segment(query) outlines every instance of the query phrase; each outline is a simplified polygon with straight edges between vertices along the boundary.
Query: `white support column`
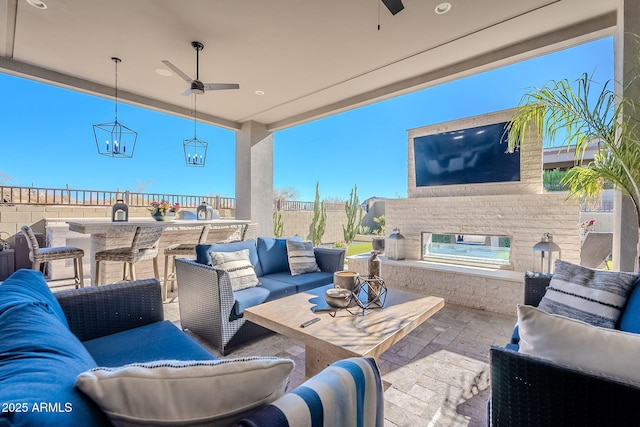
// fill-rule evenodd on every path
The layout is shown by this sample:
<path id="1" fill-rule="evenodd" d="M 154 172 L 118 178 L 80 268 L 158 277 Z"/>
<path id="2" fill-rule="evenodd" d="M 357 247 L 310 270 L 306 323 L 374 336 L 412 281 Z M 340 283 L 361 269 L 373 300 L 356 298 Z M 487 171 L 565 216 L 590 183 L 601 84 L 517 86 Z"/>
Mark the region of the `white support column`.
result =
<path id="1" fill-rule="evenodd" d="M 640 2 L 636 0 L 619 0 L 617 24 L 614 49 L 614 63 L 616 87 L 616 92 L 629 99 L 633 99 L 637 103 L 640 98 L 640 81 L 636 80 L 633 85 L 629 83 L 636 77 L 639 69 L 638 54 L 638 40 L 633 34 L 640 34 Z M 637 259 L 638 225 L 637 216 L 631 200 L 617 192 L 614 202 L 614 228 L 613 253 L 614 269 L 621 271 L 634 271 Z"/>
<path id="2" fill-rule="evenodd" d="M 258 224 L 258 236 L 273 236 L 273 221 L 272 217 L 273 205 L 273 134 L 267 130 L 265 125 L 257 122 L 248 122 L 243 124 L 240 131 L 236 133 L 236 219 L 249 219 Z"/>

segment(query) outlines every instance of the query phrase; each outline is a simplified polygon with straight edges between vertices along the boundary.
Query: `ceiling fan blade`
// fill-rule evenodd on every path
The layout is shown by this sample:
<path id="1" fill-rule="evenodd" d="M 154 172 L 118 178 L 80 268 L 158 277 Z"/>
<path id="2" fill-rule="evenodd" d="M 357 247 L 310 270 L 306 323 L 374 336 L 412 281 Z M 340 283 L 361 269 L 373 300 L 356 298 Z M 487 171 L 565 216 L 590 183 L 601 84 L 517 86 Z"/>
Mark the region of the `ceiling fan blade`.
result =
<path id="1" fill-rule="evenodd" d="M 402 4 L 402 0 L 382 0 L 383 4 L 388 8 L 392 15 L 395 15 L 404 9 L 404 5 Z"/>
<path id="2" fill-rule="evenodd" d="M 190 88 L 188 89 L 184 92 L 181 94 L 184 96 L 188 96 L 192 94 L 192 89 Z"/>
<path id="3" fill-rule="evenodd" d="M 163 65 L 164 64 L 180 77 L 189 83 L 193 81 L 188 75 L 183 72 L 169 61 L 167 60 L 162 60 Z"/>
<path id="4" fill-rule="evenodd" d="M 235 89 L 239 89 L 239 84 L 235 84 L 215 83 L 205 83 L 204 86 L 204 90 L 218 90 Z"/>

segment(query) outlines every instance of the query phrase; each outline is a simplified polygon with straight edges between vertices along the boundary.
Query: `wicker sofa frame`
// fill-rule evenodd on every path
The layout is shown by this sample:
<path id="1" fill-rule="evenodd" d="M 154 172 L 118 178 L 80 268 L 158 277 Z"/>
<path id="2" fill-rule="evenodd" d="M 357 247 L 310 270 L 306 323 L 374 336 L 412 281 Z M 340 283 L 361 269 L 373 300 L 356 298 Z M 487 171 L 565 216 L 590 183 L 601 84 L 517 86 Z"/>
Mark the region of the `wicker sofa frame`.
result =
<path id="1" fill-rule="evenodd" d="M 613 379 L 607 378 L 500 347 L 494 346 L 490 348 L 491 394 L 489 405 L 488 425 L 495 427 L 512 426 L 524 427 L 553 426 L 599 427 L 604 426 L 637 426 L 640 421 L 640 387 Z M 529 281 L 525 280 L 525 303 L 537 307 L 551 278 L 537 278 Z"/>
<path id="2" fill-rule="evenodd" d="M 182 328 L 196 334 L 211 344 L 223 355 L 227 355 L 231 349 L 272 331 L 245 320 L 243 316 L 239 318 L 232 313 L 235 301 L 228 272 L 184 258 L 177 258 L 175 262 L 179 293 L 179 303 L 181 324 Z M 315 248 L 316 258 L 320 271 L 333 272 L 342 270 L 344 265 L 344 251 L 340 251 L 343 257 L 323 256 L 324 253 L 337 252 L 331 249 Z"/>
<path id="3" fill-rule="evenodd" d="M 135 281 L 124 282 L 96 287 L 62 291 L 54 294 L 64 313 L 72 333 L 77 336 L 80 341 L 86 341 L 154 323 L 164 320 L 161 286 L 157 279 L 144 279 Z"/>
<path id="4" fill-rule="evenodd" d="M 637 426 L 640 419 L 640 388 L 632 385 L 601 377 L 499 347 L 492 347 L 490 351 L 491 380 L 490 425 L 495 427 L 510 426 L 526 427 L 543 426 Z"/>

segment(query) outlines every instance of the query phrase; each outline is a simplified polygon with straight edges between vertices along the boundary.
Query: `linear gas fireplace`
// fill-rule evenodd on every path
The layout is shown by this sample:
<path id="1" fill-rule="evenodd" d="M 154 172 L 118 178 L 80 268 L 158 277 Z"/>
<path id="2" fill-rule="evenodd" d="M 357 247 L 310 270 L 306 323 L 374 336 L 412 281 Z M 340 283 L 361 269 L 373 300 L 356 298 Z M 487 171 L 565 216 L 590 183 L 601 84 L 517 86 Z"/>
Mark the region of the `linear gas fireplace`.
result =
<path id="1" fill-rule="evenodd" d="M 486 235 L 443 233 L 421 232 L 422 259 L 430 261 L 489 266 L 507 269 L 512 269 L 511 252 L 511 237 L 502 235 Z"/>

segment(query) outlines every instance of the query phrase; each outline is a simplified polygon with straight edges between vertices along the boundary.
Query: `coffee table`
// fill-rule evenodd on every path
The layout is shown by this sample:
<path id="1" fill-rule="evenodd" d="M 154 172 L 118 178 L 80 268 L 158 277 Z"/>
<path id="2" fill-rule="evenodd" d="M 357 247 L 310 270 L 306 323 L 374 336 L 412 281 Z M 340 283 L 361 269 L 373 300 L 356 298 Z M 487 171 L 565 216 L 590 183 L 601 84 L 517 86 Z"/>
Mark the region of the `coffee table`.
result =
<path id="1" fill-rule="evenodd" d="M 444 306 L 444 299 L 395 289 L 388 290 L 384 308 L 367 310 L 365 315 L 359 314 L 353 315 L 345 310 L 338 310 L 333 318 L 328 312 L 312 312 L 313 306 L 325 306 L 324 297 L 326 290 L 334 285 L 327 285 L 245 309 L 244 313 L 245 319 L 288 337 L 303 342 L 305 346 L 305 373 L 307 377 L 313 376 L 337 360 L 352 357 L 374 357 L 377 361 L 381 354 L 425 321 Z M 316 317 L 321 320 L 302 329 L 301 324 Z"/>

